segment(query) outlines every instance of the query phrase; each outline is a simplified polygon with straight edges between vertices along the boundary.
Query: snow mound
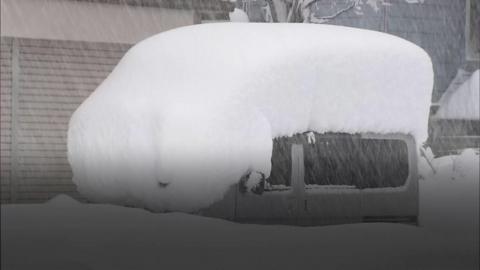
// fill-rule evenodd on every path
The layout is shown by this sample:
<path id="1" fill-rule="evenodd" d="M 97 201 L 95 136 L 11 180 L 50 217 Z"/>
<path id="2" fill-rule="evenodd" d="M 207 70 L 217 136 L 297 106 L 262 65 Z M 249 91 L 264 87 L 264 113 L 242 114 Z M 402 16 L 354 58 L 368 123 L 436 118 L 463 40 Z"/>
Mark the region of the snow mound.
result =
<path id="1" fill-rule="evenodd" d="M 234 11 L 229 13 L 229 17 L 231 22 L 249 22 L 249 20 L 248 16 L 243 10 L 236 8 L 235 7 Z"/>
<path id="2" fill-rule="evenodd" d="M 81 203 L 80 202 L 65 194 L 60 194 L 47 201 L 46 203 L 50 205 L 64 207 L 77 206 Z"/>
<path id="3" fill-rule="evenodd" d="M 441 100 L 439 109 L 436 114 L 436 117 L 444 119 L 480 119 L 480 70 L 476 70 L 459 88 L 448 97 Z"/>
<path id="4" fill-rule="evenodd" d="M 226 190 L 248 171 L 258 171 L 269 177 L 271 165 L 272 138 L 310 130 L 318 132 L 371 132 L 384 133 L 399 132 L 413 134 L 418 142 L 425 140 L 433 78 L 431 59 L 421 48 L 400 38 L 382 33 L 338 26 L 298 24 L 238 24 L 224 23 L 192 26 L 165 32 L 145 40 L 130 49 L 110 75 L 72 115 L 68 133 L 68 158 L 73 170 L 73 179 L 82 194 L 93 201 L 134 205 L 158 211 L 195 211 L 221 199 Z M 231 50 L 240 44 L 243 50 Z"/>

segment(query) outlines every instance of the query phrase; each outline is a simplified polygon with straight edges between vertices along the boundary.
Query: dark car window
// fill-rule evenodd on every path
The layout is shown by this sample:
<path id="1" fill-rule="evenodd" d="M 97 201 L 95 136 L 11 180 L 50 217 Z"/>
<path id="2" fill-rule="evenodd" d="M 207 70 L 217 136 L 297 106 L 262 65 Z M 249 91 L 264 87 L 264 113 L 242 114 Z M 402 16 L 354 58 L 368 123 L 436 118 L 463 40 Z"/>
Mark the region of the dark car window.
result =
<path id="1" fill-rule="evenodd" d="M 363 189 L 364 188 L 397 187 L 404 185 L 409 175 L 408 154 L 407 144 L 403 140 L 383 139 L 367 139 L 357 135 L 341 133 L 331 133 L 321 134 L 311 132 L 287 137 L 273 139 L 272 164 L 270 177 L 266 179 L 265 190 L 280 190 L 291 187 L 291 172 L 292 168 L 291 151 L 292 144 L 302 144 L 304 149 L 304 162 L 305 174 L 304 179 L 307 189 L 312 189 L 322 186 L 339 186 Z"/>
<path id="2" fill-rule="evenodd" d="M 273 140 L 273 144 L 272 157 L 271 159 L 272 165 L 270 177 L 266 179 L 267 189 L 281 189 L 282 186 L 289 187 L 291 186 L 291 179 L 290 181 L 291 173 L 291 139 L 285 137 L 283 138 L 278 138 Z"/>
<path id="3" fill-rule="evenodd" d="M 323 186 L 327 185 L 342 186 L 349 186 L 362 189 L 363 188 L 396 187 L 404 185 L 409 175 L 408 156 L 408 149 L 406 143 L 401 140 L 379 139 L 366 139 L 359 136 L 344 134 L 315 134 L 315 138 L 314 143 L 310 143 L 304 144 L 305 166 L 305 182 L 308 188 L 313 188 L 318 185 Z"/>

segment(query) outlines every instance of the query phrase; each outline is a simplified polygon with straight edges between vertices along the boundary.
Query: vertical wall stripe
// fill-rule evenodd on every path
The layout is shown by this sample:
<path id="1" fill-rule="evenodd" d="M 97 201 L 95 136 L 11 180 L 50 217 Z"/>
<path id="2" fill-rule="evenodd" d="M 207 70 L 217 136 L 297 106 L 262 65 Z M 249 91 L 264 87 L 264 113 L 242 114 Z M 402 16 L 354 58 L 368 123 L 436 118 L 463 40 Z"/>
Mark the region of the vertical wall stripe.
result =
<path id="1" fill-rule="evenodd" d="M 19 166 L 18 151 L 18 141 L 17 141 L 19 133 L 18 124 L 18 118 L 17 114 L 19 94 L 20 90 L 19 78 L 20 74 L 19 53 L 18 39 L 12 39 L 12 58 L 11 62 L 12 66 L 12 84 L 11 107 L 11 167 L 10 190 L 10 202 L 15 203 L 17 200 L 17 189 L 19 178 L 18 170 Z"/>

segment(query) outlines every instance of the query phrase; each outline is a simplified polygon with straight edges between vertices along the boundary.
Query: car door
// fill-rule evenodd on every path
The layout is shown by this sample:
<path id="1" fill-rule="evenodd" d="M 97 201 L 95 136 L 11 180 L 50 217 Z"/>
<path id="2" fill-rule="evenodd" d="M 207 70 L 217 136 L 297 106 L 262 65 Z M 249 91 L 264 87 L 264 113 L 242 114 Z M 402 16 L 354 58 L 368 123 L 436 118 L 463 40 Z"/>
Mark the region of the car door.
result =
<path id="1" fill-rule="evenodd" d="M 395 134 L 385 135 L 367 134 L 357 135 L 334 133 L 329 134 L 315 134 L 315 142 L 305 146 L 305 171 L 303 201 L 304 206 L 299 213 L 302 222 L 309 225 L 346 223 L 366 221 L 390 221 L 409 222 L 415 219 L 418 214 L 418 188 L 416 174 L 416 159 L 413 140 L 410 136 Z"/>
<path id="2" fill-rule="evenodd" d="M 417 160 L 417 150 L 414 138 L 410 135 L 396 133 L 387 135 L 375 134 L 363 134 L 361 139 L 373 141 L 381 142 L 391 151 L 383 151 L 383 155 L 380 155 L 380 160 L 385 160 L 384 164 L 394 164 L 396 159 L 402 161 L 397 164 L 395 169 L 389 169 L 396 174 L 390 175 L 391 181 L 386 182 L 379 186 L 375 187 L 370 187 L 362 189 L 362 210 L 364 222 L 375 222 L 379 221 L 386 222 L 398 222 L 411 224 L 415 225 L 418 224 L 419 208 L 419 180 Z"/>

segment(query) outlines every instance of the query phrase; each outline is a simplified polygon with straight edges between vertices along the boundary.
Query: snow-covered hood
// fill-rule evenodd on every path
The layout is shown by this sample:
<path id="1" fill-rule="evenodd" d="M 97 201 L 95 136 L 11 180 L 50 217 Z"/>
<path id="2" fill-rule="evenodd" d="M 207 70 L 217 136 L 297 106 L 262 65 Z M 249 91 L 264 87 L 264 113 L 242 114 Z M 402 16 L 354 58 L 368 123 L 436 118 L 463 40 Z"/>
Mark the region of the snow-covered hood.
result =
<path id="1" fill-rule="evenodd" d="M 204 207 L 221 198 L 229 186 L 237 181 L 246 170 L 256 170 L 269 175 L 272 144 L 272 138 L 307 131 L 398 133 L 412 134 L 419 143 L 426 139 L 429 109 L 433 80 L 432 64 L 428 55 L 419 47 L 400 38 L 382 33 L 337 26 L 298 24 L 232 24 L 227 23 L 184 27 L 157 35 L 143 41 L 130 49 L 111 74 L 79 108 L 71 118 L 69 130 L 69 160 L 73 168 L 74 180 L 81 192 L 93 200 L 128 203 L 160 210 L 192 210 Z"/>

